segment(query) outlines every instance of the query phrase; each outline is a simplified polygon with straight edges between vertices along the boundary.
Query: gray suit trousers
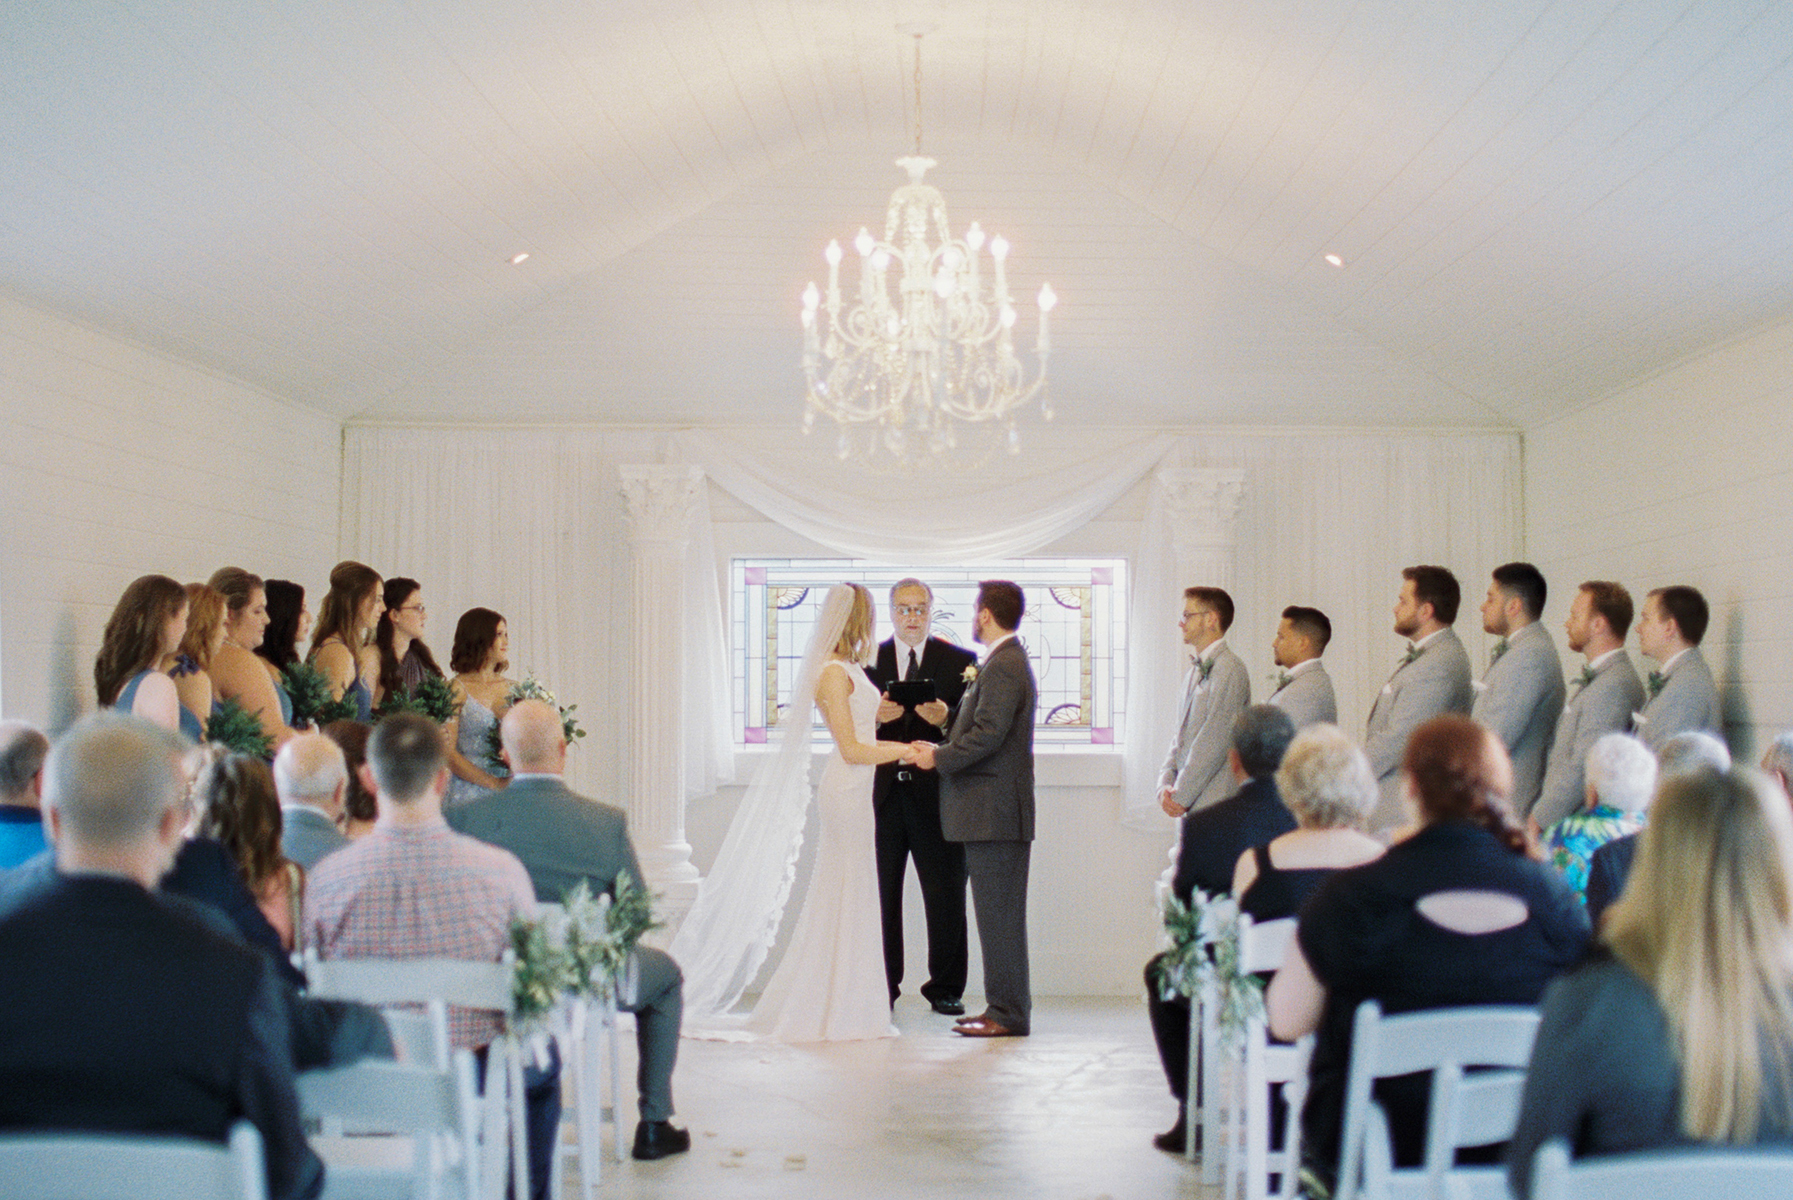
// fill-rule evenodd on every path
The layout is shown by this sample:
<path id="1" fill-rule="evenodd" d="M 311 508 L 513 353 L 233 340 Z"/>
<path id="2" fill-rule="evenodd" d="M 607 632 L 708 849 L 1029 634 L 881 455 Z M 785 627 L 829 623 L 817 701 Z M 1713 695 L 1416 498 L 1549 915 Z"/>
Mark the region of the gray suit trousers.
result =
<path id="1" fill-rule="evenodd" d="M 1004 1027 L 1022 1034 L 1030 1032 L 1031 996 L 1026 919 L 1026 906 L 1031 844 L 1026 841 L 973 841 L 963 844 L 983 962 L 986 1015 Z"/>
<path id="2" fill-rule="evenodd" d="M 682 1015 L 682 973 L 670 955 L 651 947 L 639 946 L 636 951 L 639 977 L 635 1003 L 618 1006 L 636 1015 L 638 1062 L 638 1087 L 640 1119 L 644 1121 L 665 1121 L 673 1115 L 671 1080 L 677 1055 Z"/>

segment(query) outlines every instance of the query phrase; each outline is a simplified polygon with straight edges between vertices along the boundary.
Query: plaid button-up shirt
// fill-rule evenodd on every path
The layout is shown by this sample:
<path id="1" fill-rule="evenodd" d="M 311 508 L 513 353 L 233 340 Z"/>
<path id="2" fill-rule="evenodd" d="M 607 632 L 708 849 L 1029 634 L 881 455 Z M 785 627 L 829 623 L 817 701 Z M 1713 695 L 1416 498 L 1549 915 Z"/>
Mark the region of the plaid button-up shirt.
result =
<path id="1" fill-rule="evenodd" d="M 319 860 L 307 879 L 304 910 L 308 933 L 321 958 L 397 958 L 442 957 L 495 962 L 508 945 L 511 916 L 535 914 L 534 890 L 520 861 L 508 852 L 451 831 L 444 822 L 427 826 L 397 828 L 386 825 Z M 449 1033 L 452 1046 L 472 1048 L 487 1044 L 501 1032 L 501 1019 L 495 1014 L 450 1007 Z"/>

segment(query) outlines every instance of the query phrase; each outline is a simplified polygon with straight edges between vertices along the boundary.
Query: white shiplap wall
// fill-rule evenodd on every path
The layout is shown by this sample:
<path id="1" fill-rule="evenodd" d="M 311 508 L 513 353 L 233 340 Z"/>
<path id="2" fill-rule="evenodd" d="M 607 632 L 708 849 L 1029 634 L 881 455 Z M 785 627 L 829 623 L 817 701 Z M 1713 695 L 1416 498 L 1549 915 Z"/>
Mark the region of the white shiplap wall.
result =
<path id="1" fill-rule="evenodd" d="M 1773 734 L 1793 726 L 1793 646 L 1786 615 L 1793 598 L 1793 528 L 1787 517 L 1787 496 L 1793 489 L 1793 414 L 1788 407 L 1793 368 L 1793 324 L 1783 324 L 1683 363 L 1645 382 L 1534 428 L 1527 435 L 1528 546 L 1553 585 L 1549 619 L 1559 630 L 1577 583 L 1588 578 L 1613 578 L 1625 584 L 1640 607 L 1647 590 L 1678 582 L 1700 588 L 1714 610 L 1703 648 L 1718 677 L 1733 751 L 1753 762 Z"/>
<path id="2" fill-rule="evenodd" d="M 93 707 L 92 663 L 105 622 L 124 585 L 141 574 L 166 573 L 186 583 L 229 563 L 319 589 L 325 585 L 337 542 L 340 427 L 335 419 L 0 297 L 0 456 L 4 507 L 0 545 L 0 713 L 59 728 Z"/>

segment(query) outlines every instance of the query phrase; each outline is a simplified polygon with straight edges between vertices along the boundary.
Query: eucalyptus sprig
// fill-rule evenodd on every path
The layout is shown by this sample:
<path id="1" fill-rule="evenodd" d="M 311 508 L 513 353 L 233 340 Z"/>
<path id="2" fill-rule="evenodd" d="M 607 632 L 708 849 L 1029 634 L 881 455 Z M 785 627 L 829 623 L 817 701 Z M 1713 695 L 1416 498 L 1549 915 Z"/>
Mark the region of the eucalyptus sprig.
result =
<path id="1" fill-rule="evenodd" d="M 330 683 L 325 675 L 313 664 L 297 660 L 282 669 L 282 681 L 292 706 L 292 722 L 295 727 L 313 726 L 319 728 L 335 720 L 356 718 L 357 714 L 355 703 L 346 696 L 332 700 Z"/>
<path id="2" fill-rule="evenodd" d="M 377 719 L 401 712 L 411 712 L 420 714 L 439 724 L 444 724 L 458 716 L 461 706 L 447 680 L 433 673 L 427 673 L 414 689 L 396 689 L 388 694 L 374 714 Z"/>
<path id="3" fill-rule="evenodd" d="M 206 724 L 205 735 L 208 741 L 225 747 L 233 752 L 263 759 L 271 759 L 273 752 L 272 739 L 263 731 L 260 720 L 248 712 L 234 699 L 225 699 L 217 705 Z"/>
<path id="4" fill-rule="evenodd" d="M 1256 975 L 1240 971 L 1239 910 L 1230 895 L 1209 896 L 1197 888 L 1187 906 L 1173 895 L 1167 898 L 1163 916 L 1164 929 L 1171 944 L 1161 963 L 1159 982 L 1163 999 L 1196 996 L 1212 981 L 1219 1007 L 1218 1024 L 1225 1042 L 1237 1045 L 1249 1021 L 1264 1017 L 1264 983 Z"/>
<path id="5" fill-rule="evenodd" d="M 652 916 L 651 895 L 637 884 L 630 873 L 624 870 L 616 876 L 611 903 L 606 908 L 592 894 L 588 882 L 582 879 L 565 896 L 563 901 L 567 916 L 566 949 L 572 961 L 573 987 L 579 992 L 590 996 L 612 985 L 620 975 L 643 934 L 660 925 Z"/>
<path id="6" fill-rule="evenodd" d="M 573 989 L 572 959 L 565 949 L 556 945 L 543 921 L 514 915 L 509 926 L 510 943 L 514 954 L 512 989 L 514 1005 L 514 1022 L 519 1032 L 526 1035 L 541 1028 L 564 994 Z"/>
<path id="7" fill-rule="evenodd" d="M 561 705 L 552 691 L 530 674 L 519 682 L 513 684 L 506 694 L 501 706 L 507 708 L 523 700 L 538 700 L 555 708 L 562 718 L 564 737 L 570 745 L 587 734 L 572 715 L 578 705 Z M 497 721 L 488 731 L 486 746 L 487 769 L 497 774 L 509 774 L 502 756 L 501 732 Z"/>

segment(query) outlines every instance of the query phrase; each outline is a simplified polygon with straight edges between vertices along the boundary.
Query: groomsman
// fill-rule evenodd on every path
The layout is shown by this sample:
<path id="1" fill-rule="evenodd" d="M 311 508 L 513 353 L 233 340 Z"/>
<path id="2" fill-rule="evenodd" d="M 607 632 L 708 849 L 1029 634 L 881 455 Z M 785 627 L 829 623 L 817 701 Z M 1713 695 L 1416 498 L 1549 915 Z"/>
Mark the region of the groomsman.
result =
<path id="1" fill-rule="evenodd" d="M 1675 733 L 1698 730 L 1721 735 L 1722 719 L 1712 672 L 1698 649 L 1709 622 L 1709 608 L 1701 593 L 1692 587 L 1677 585 L 1653 590 L 1647 595 L 1638 623 L 1640 649 L 1659 666 L 1646 680 L 1647 701 L 1635 721 L 1638 734 L 1654 753 Z"/>
<path id="2" fill-rule="evenodd" d="M 1290 606 L 1284 609 L 1272 645 L 1275 665 L 1280 669 L 1276 689 L 1267 702 L 1289 714 L 1297 732 L 1318 723 L 1337 724 L 1337 710 L 1333 685 L 1321 659 L 1332 633 L 1330 620 L 1318 608 Z"/>
<path id="3" fill-rule="evenodd" d="M 875 838 L 886 971 L 892 1004 L 898 996 L 905 966 L 903 895 L 909 857 L 913 857 L 923 900 L 928 941 L 928 980 L 919 991 L 938 1014 L 963 1015 L 962 997 L 968 970 L 966 903 L 967 879 L 963 845 L 946 841 L 941 829 L 938 774 L 893 762 L 877 767 L 874 785 Z M 977 662 L 973 652 L 930 635 L 933 595 L 930 587 L 916 578 L 900 580 L 890 591 L 894 636 L 882 642 L 869 676 L 880 691 L 877 738 L 883 741 L 939 743 L 943 737 L 966 686 L 965 671 Z M 889 699 L 890 685 L 896 681 L 931 681 L 936 699 L 907 709 Z"/>
<path id="4" fill-rule="evenodd" d="M 1190 812 L 1220 802 L 1232 793 L 1232 781 L 1226 768 L 1232 722 L 1251 702 L 1248 670 L 1223 639 L 1234 618 L 1234 605 L 1228 593 L 1221 588 L 1196 586 L 1185 589 L 1181 626 L 1185 644 L 1195 650 L 1195 658 L 1185 677 L 1178 732 L 1170 748 L 1159 778 L 1159 800 L 1165 815 L 1179 819 Z"/>
<path id="5" fill-rule="evenodd" d="M 1600 737 L 1610 732 L 1628 732 L 1633 714 L 1644 702 L 1644 688 L 1623 646 L 1633 617 L 1632 599 L 1624 586 L 1612 581 L 1588 581 L 1581 584 L 1564 627 L 1569 650 L 1585 655 L 1586 663 L 1579 675 L 1569 683 L 1565 706 L 1557 724 L 1540 793 L 1528 816 L 1535 832 L 1547 828 L 1584 804 L 1586 793 L 1585 768 L 1588 752 Z"/>
<path id="6" fill-rule="evenodd" d="M 1565 703 L 1566 690 L 1561 663 L 1553 639 L 1539 621 L 1547 595 L 1546 580 L 1532 563 L 1514 562 L 1495 568 L 1481 612 L 1485 632 L 1499 636 L 1484 680 L 1477 684 L 1472 717 L 1498 735 L 1508 750 L 1514 772 L 1509 804 L 1520 819 L 1528 814 L 1540 793 L 1551 743 Z"/>
<path id="7" fill-rule="evenodd" d="M 1419 564 L 1402 570 L 1403 581 L 1394 611 L 1394 632 L 1409 639 L 1408 650 L 1379 694 L 1367 722 L 1364 750 L 1378 779 L 1382 799 L 1372 820 L 1372 831 L 1387 831 L 1406 822 L 1400 795 L 1400 763 L 1408 737 L 1415 728 L 1431 718 L 1448 713 L 1468 715 L 1473 703 L 1472 674 L 1467 654 L 1452 627 L 1460 606 L 1460 585 L 1448 568 Z"/>

